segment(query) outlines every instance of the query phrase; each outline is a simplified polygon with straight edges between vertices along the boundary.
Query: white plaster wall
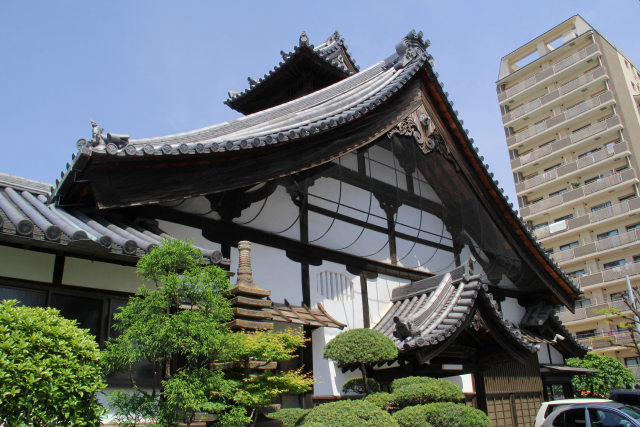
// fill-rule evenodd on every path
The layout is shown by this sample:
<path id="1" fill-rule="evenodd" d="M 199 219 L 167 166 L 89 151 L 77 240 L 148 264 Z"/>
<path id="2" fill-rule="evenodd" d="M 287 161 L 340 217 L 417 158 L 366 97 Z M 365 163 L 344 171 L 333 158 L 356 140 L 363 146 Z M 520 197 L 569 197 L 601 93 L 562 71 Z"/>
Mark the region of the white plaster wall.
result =
<path id="1" fill-rule="evenodd" d="M 0 276 L 29 280 L 51 283 L 53 275 L 53 269 L 56 255 L 2 246 L 0 246 Z"/>
<path id="2" fill-rule="evenodd" d="M 519 324 L 526 312 L 526 308 L 518 304 L 517 299 L 509 297 L 507 297 L 500 304 L 503 315 L 505 319 L 516 324 Z"/>
<path id="3" fill-rule="evenodd" d="M 551 362 L 549 358 L 548 346 L 550 345 L 543 343 L 539 343 L 540 349 L 537 353 L 538 360 L 540 364 L 550 364 Z"/>
<path id="4" fill-rule="evenodd" d="M 551 355 L 551 364 L 563 365 L 564 363 L 564 358 L 560 352 L 554 347 L 551 344 L 549 347 Z"/>
<path id="5" fill-rule="evenodd" d="M 67 257 L 65 260 L 65 265 L 62 284 L 69 285 L 124 292 L 135 293 L 143 281 L 137 276 L 135 267 L 124 266 L 120 265 L 82 259 L 77 258 Z"/>
<path id="6" fill-rule="evenodd" d="M 337 396 L 342 394 L 342 386 L 348 379 L 362 376 L 359 370 L 344 373 L 337 367 L 335 363 L 322 357 L 324 346 L 332 339 L 341 332 L 339 329 L 331 328 L 319 328 L 314 330 L 312 334 L 313 356 L 313 366 L 314 388 L 313 392 L 315 396 Z"/>
<path id="7" fill-rule="evenodd" d="M 248 208 L 243 211 L 240 217 L 234 219 L 233 222 L 238 224 L 256 229 L 274 233 L 287 237 L 295 239 L 299 239 L 299 209 L 292 201 L 290 196 L 283 186 L 278 186 L 274 192 L 267 199 L 254 203 Z"/>
<path id="8" fill-rule="evenodd" d="M 394 288 L 411 282 L 409 280 L 399 279 L 389 276 L 380 275 L 376 278 L 367 280 L 368 299 L 369 303 L 370 324 L 373 326 L 383 317 L 391 306 L 391 295 Z"/>
<path id="9" fill-rule="evenodd" d="M 404 172 L 402 168 L 391 152 L 379 146 L 371 146 L 365 157 L 366 159 L 365 163 L 367 170 L 371 177 L 380 181 L 396 186 L 402 190 L 406 190 L 406 180 Z"/>
<path id="10" fill-rule="evenodd" d="M 171 236 L 180 239 L 190 239 L 195 245 L 204 249 L 216 250 L 220 250 L 220 244 L 211 241 L 203 237 L 200 229 L 162 220 L 158 220 L 160 230 L 161 229 Z"/>
<path id="11" fill-rule="evenodd" d="M 475 393 L 473 378 L 472 374 L 462 374 L 464 375 L 459 375 L 447 377 L 443 377 L 442 379 L 449 381 L 457 385 L 461 388 L 464 393 Z"/>

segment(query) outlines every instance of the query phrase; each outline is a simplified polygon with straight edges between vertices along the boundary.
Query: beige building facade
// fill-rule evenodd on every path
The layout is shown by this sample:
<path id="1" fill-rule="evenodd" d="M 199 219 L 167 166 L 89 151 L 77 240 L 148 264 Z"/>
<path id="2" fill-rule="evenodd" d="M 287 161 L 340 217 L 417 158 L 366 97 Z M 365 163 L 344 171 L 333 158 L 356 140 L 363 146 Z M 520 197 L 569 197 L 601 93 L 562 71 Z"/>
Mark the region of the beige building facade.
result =
<path id="1" fill-rule="evenodd" d="M 533 231 L 541 245 L 585 293 L 577 303 L 575 314 L 565 310 L 558 313 L 565 326 L 594 351 L 615 357 L 631 368 L 640 379 L 640 359 L 635 350 L 627 348 L 631 341 L 630 334 L 598 312 L 607 306 L 624 310 L 626 306 L 621 297 L 627 289 L 626 276 L 634 288 L 640 287 L 640 194 L 638 189 L 640 144 L 640 71 L 628 58 L 577 14 L 502 58 L 497 85 L 497 91 L 521 215 Z"/>

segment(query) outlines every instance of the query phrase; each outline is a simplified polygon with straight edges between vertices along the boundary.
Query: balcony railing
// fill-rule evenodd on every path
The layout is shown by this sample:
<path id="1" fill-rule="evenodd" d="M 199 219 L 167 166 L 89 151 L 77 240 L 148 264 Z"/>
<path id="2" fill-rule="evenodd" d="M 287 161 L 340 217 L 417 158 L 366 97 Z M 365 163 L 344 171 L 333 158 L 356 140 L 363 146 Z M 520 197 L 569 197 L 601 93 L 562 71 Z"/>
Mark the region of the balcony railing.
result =
<path id="1" fill-rule="evenodd" d="M 592 194 L 622 183 L 636 179 L 633 169 L 627 169 L 621 172 L 616 173 L 591 183 L 567 192 L 545 199 L 539 201 L 523 207 L 520 210 L 521 216 L 526 217 L 541 212 L 559 205 L 573 201 L 587 195 Z"/>
<path id="2" fill-rule="evenodd" d="M 623 311 L 628 311 L 628 308 L 624 300 L 619 300 L 611 301 L 583 307 L 575 309 L 575 313 L 571 313 L 567 309 L 557 313 L 558 317 L 563 323 L 568 322 L 592 318 L 594 317 L 603 316 L 603 315 L 600 311 L 607 308 L 611 308 Z"/>
<path id="3" fill-rule="evenodd" d="M 559 221 L 546 226 L 540 227 L 533 231 L 536 238 L 543 239 L 553 234 L 569 231 L 591 224 L 606 220 L 624 214 L 631 211 L 640 210 L 640 198 L 635 197 L 589 213 L 585 215 L 580 216 L 567 220 Z"/>
<path id="4" fill-rule="evenodd" d="M 619 154 L 623 153 L 628 150 L 626 142 L 619 142 L 602 149 L 590 155 L 582 157 L 574 162 L 568 163 L 540 175 L 528 179 L 516 184 L 516 192 L 520 193 L 542 184 L 553 180 L 559 177 L 565 176 L 575 171 L 585 168 Z"/>
<path id="5" fill-rule="evenodd" d="M 592 286 L 597 284 L 609 282 L 622 279 L 626 276 L 632 277 L 640 274 L 640 262 L 635 262 L 633 263 L 628 263 L 623 265 L 573 279 L 575 284 L 582 287 L 588 286 Z"/>
<path id="6" fill-rule="evenodd" d="M 591 347 L 594 349 L 602 349 L 607 347 L 624 346 L 632 344 L 633 342 L 630 332 L 624 332 L 610 331 L 612 332 L 599 333 L 595 336 L 586 338 L 579 338 L 578 341 L 585 346 Z"/>
<path id="7" fill-rule="evenodd" d="M 601 252 L 617 247 L 623 246 L 640 240 L 640 229 L 632 230 L 616 235 L 598 240 L 582 245 L 551 254 L 551 257 L 557 262 L 563 262 L 584 256 Z"/>
<path id="8" fill-rule="evenodd" d="M 512 169 L 535 161 L 548 155 L 559 151 L 571 145 L 582 141 L 597 134 L 620 125 L 620 120 L 618 116 L 613 116 L 601 121 L 597 122 L 582 130 L 571 135 L 571 136 L 544 146 L 511 160 Z"/>
<path id="9" fill-rule="evenodd" d="M 502 117 L 503 123 L 507 123 L 518 118 L 523 116 L 528 113 L 561 97 L 606 75 L 604 68 L 600 67 L 592 71 L 582 75 L 564 84 L 557 89 L 526 103 L 519 107 L 511 111 L 506 112 Z"/>
<path id="10" fill-rule="evenodd" d="M 599 51 L 596 44 L 591 44 L 582 50 L 560 60 L 555 63 L 550 67 L 540 71 L 527 79 L 498 94 L 499 102 L 501 102 L 505 100 L 550 77 L 593 54 Z"/>
<path id="11" fill-rule="evenodd" d="M 542 133 L 552 128 L 589 110 L 594 109 L 605 103 L 613 100 L 613 95 L 611 91 L 607 91 L 599 96 L 590 99 L 562 112 L 540 123 L 528 127 L 527 129 L 520 132 L 507 138 L 507 142 L 508 146 L 520 143 L 534 136 Z"/>

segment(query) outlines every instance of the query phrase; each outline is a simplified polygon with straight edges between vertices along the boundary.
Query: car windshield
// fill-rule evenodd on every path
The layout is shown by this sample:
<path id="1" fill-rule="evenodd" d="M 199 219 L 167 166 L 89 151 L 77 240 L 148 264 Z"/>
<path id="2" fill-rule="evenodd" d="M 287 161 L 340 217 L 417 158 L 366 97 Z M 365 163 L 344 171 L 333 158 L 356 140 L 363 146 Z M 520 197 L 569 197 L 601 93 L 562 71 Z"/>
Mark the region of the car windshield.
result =
<path id="1" fill-rule="evenodd" d="M 640 408 L 635 406 L 625 406 L 618 408 L 618 409 L 627 415 L 635 420 L 640 420 Z"/>

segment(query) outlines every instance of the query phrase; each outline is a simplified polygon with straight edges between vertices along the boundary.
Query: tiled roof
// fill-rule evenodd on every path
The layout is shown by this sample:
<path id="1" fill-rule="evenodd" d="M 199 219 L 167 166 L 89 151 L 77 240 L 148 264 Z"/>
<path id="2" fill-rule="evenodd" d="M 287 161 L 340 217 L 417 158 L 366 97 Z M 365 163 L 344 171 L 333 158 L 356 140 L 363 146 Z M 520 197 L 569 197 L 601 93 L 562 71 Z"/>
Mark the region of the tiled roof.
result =
<path id="1" fill-rule="evenodd" d="M 266 308 L 262 311 L 267 311 L 271 316 L 273 321 L 291 323 L 315 327 L 329 327 L 343 329 L 347 325 L 340 322 L 331 316 L 329 314 L 319 302 L 316 308 L 310 308 L 306 305 L 300 306 L 293 306 L 286 299 L 284 303 L 274 303 L 270 308 Z"/>
<path id="2" fill-rule="evenodd" d="M 107 218 L 101 215 L 84 213 L 78 210 L 57 207 L 48 202 L 50 185 L 6 174 L 0 174 L 0 240 L 19 238 L 39 242 L 71 247 L 93 245 L 93 249 L 101 249 L 106 252 L 139 257 L 148 252 L 165 238 L 172 238 L 158 228 L 154 221 L 148 220 L 130 221 L 125 219 Z M 219 251 L 201 249 L 211 263 L 225 263 L 229 260 L 223 260 Z"/>
<path id="3" fill-rule="evenodd" d="M 513 228 L 516 237 L 532 250 L 534 257 L 545 267 L 550 267 L 550 274 L 568 293 L 575 297 L 581 292 L 544 250 L 522 219 L 517 213 L 482 157 L 459 117 L 433 68 L 433 58 L 425 51 L 430 42 L 422 40 L 422 34 L 411 31 L 397 47 L 395 55 L 324 89 L 278 106 L 231 121 L 188 132 L 159 137 L 127 140 L 111 134 L 102 135 L 90 141 L 80 140 L 78 144 L 79 153 L 62 173 L 62 180 L 57 180 L 54 196 L 65 193 L 66 189 L 72 185 L 73 177 L 81 173 L 92 156 L 185 156 L 243 150 L 301 139 L 345 125 L 376 109 L 396 93 L 422 68 L 435 84 L 435 89 L 445 102 L 443 108 L 451 115 L 467 149 L 463 150 L 470 161 L 478 165 L 477 172 L 481 180 L 487 180 L 486 189 L 491 195 L 498 210 L 504 214 L 506 222 Z"/>
<path id="4" fill-rule="evenodd" d="M 298 54 L 302 51 L 307 51 L 313 54 L 319 59 L 332 66 L 344 74 L 345 77 L 354 74 L 352 68 L 359 69 L 348 51 L 348 47 L 344 44 L 344 40 L 336 30 L 324 43 L 316 47 L 310 44 L 307 35 L 303 32 L 300 37 L 299 44 L 293 48 L 293 51 L 287 52 L 281 51 L 283 61 L 262 77 L 258 79 L 248 78 L 250 87 L 240 92 L 235 92 L 229 91 L 229 96 L 224 104 L 230 105 L 238 101 L 244 97 L 269 79 L 287 64 Z M 346 66 L 347 61 L 351 67 Z"/>
<path id="5" fill-rule="evenodd" d="M 401 352 L 430 348 L 453 341 L 463 330 L 470 326 L 480 304 L 491 307 L 482 314 L 492 317 L 520 346 L 530 351 L 534 351 L 533 345 L 524 338 L 517 327 L 504 319 L 497 304 L 490 295 L 481 281 L 481 276 L 472 274 L 471 265 L 468 263 L 447 273 L 396 288 L 392 294 L 392 306 L 374 328 L 392 339 Z"/>

